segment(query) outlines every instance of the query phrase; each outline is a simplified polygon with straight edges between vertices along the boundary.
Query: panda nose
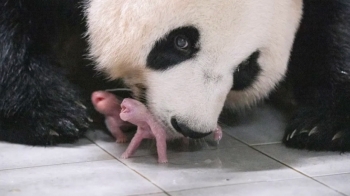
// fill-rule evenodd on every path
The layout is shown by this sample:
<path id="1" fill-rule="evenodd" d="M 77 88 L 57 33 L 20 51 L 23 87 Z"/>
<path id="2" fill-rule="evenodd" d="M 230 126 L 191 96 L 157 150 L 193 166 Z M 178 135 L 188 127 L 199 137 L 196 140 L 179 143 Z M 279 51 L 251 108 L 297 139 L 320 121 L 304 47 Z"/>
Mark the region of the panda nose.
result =
<path id="1" fill-rule="evenodd" d="M 174 129 L 178 132 L 182 134 L 186 137 L 189 137 L 195 139 L 201 138 L 206 136 L 210 134 L 212 132 L 204 133 L 197 132 L 193 130 L 186 125 L 182 123 L 179 123 L 175 117 L 172 117 L 171 119 L 171 123 Z"/>

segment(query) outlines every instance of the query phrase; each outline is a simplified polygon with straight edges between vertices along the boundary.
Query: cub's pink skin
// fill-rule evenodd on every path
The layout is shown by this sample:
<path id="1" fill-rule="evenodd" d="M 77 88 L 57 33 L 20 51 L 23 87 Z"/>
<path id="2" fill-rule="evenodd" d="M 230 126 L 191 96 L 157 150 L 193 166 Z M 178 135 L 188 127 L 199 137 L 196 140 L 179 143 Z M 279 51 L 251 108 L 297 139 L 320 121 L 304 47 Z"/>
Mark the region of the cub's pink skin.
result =
<path id="1" fill-rule="evenodd" d="M 120 128 L 123 126 L 129 125 L 128 123 L 122 120 L 121 119 L 119 115 L 121 111 L 121 107 L 120 106 L 121 102 L 111 93 L 104 91 L 97 91 L 93 93 L 92 94 L 91 99 L 95 109 L 100 113 L 104 115 L 105 117 L 105 123 L 108 129 L 115 138 L 117 143 L 123 143 L 127 142 L 127 137 L 122 131 Z"/>
<path id="2" fill-rule="evenodd" d="M 157 121 L 153 116 L 148 110 L 145 105 L 138 101 L 130 98 L 125 98 L 121 105 L 122 111 L 121 109 L 120 117 L 122 120 L 127 121 L 137 126 L 137 130 L 128 147 L 126 151 L 122 154 L 122 158 L 127 158 L 131 156 L 136 150 L 139 146 L 142 140 L 146 138 L 152 139 L 156 140 L 157 151 L 158 155 L 158 163 L 168 163 L 166 151 L 167 148 L 166 143 L 166 133 L 162 126 Z"/>
<path id="3" fill-rule="evenodd" d="M 218 124 L 216 131 L 215 129 L 214 134 L 214 140 L 218 142 L 222 139 L 222 134 L 223 136 L 222 129 Z"/>

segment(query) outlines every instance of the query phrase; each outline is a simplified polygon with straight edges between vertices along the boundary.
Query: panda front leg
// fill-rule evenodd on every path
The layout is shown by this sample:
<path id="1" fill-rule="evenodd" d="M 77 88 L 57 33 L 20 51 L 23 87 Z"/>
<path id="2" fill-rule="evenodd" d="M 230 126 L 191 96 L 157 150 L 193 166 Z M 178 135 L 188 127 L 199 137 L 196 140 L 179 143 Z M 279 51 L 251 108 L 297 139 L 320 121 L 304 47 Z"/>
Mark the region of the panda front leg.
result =
<path id="1" fill-rule="evenodd" d="M 13 66 L 20 69 L 14 70 L 8 67 L 3 67 L 0 70 L 1 74 L 7 74 L 0 79 L 2 87 L 0 91 L 0 140 L 33 145 L 51 145 L 59 143 L 73 142 L 77 140 L 88 127 L 87 118 L 87 112 L 85 106 L 80 102 L 80 98 L 78 94 L 74 89 L 59 72 L 50 67 L 50 63 L 42 59 L 37 59 L 32 56 L 29 61 Z"/>
<path id="2" fill-rule="evenodd" d="M 88 127 L 86 108 L 81 104 L 79 94 L 56 67 L 45 49 L 42 38 L 48 33 L 44 28 L 51 23 L 42 24 L 42 19 L 49 19 L 37 10 L 34 10 L 36 1 L 27 2 L 16 0 L 10 0 L 0 6 L 0 119 L 0 140 L 18 143 L 37 145 L 50 145 L 55 143 L 75 141 L 83 132 Z"/>
<path id="3" fill-rule="evenodd" d="M 298 110 L 287 127 L 283 141 L 287 146 L 301 149 L 320 150 L 350 151 L 350 2 L 338 0 L 332 1 L 325 1 L 305 1 L 304 10 L 304 18 L 297 36 L 291 58 L 289 77 L 293 82 L 295 98 L 299 106 Z"/>

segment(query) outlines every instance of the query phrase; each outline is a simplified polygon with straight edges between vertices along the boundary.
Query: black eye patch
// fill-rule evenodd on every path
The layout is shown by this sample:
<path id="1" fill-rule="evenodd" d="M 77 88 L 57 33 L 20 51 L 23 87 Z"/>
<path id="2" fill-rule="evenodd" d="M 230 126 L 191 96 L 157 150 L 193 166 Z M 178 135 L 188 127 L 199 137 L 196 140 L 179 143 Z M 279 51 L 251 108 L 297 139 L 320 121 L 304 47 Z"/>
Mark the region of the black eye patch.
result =
<path id="1" fill-rule="evenodd" d="M 260 55 L 260 51 L 257 51 L 252 54 L 244 61 L 238 66 L 233 75 L 233 80 L 234 78 L 233 85 L 231 89 L 231 90 L 240 91 L 245 89 L 251 86 L 254 82 L 258 76 L 261 71 L 260 65 L 258 64 L 258 60 Z"/>
<path id="2" fill-rule="evenodd" d="M 193 58 L 200 48 L 198 43 L 200 36 L 198 29 L 192 26 L 184 26 L 186 27 L 181 27 L 173 30 L 164 37 L 156 42 L 152 49 L 147 58 L 147 67 L 154 70 L 163 71 L 169 69 L 175 65 L 187 60 Z"/>

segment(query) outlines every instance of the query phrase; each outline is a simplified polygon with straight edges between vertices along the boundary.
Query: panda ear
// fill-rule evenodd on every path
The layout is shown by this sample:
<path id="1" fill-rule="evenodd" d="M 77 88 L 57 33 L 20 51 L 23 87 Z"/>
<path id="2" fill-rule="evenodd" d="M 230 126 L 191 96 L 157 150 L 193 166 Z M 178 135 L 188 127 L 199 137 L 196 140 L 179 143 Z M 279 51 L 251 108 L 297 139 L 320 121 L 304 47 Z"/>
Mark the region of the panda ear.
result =
<path id="1" fill-rule="evenodd" d="M 261 72 L 261 68 L 258 62 L 259 57 L 260 55 L 260 51 L 255 51 L 257 52 L 252 53 L 249 57 L 238 66 L 233 75 L 233 85 L 231 89 L 232 90 L 239 91 L 244 90 L 252 85 L 260 73 Z"/>
<path id="2" fill-rule="evenodd" d="M 200 35 L 198 29 L 192 26 L 184 26 L 186 27 L 181 27 L 173 30 L 167 34 L 162 38 L 156 42 L 152 49 L 147 58 L 147 67 L 153 70 L 163 71 L 169 69 L 174 66 L 182 62 L 190 59 L 194 57 L 196 53 L 200 50 L 200 43 L 199 45 Z"/>

